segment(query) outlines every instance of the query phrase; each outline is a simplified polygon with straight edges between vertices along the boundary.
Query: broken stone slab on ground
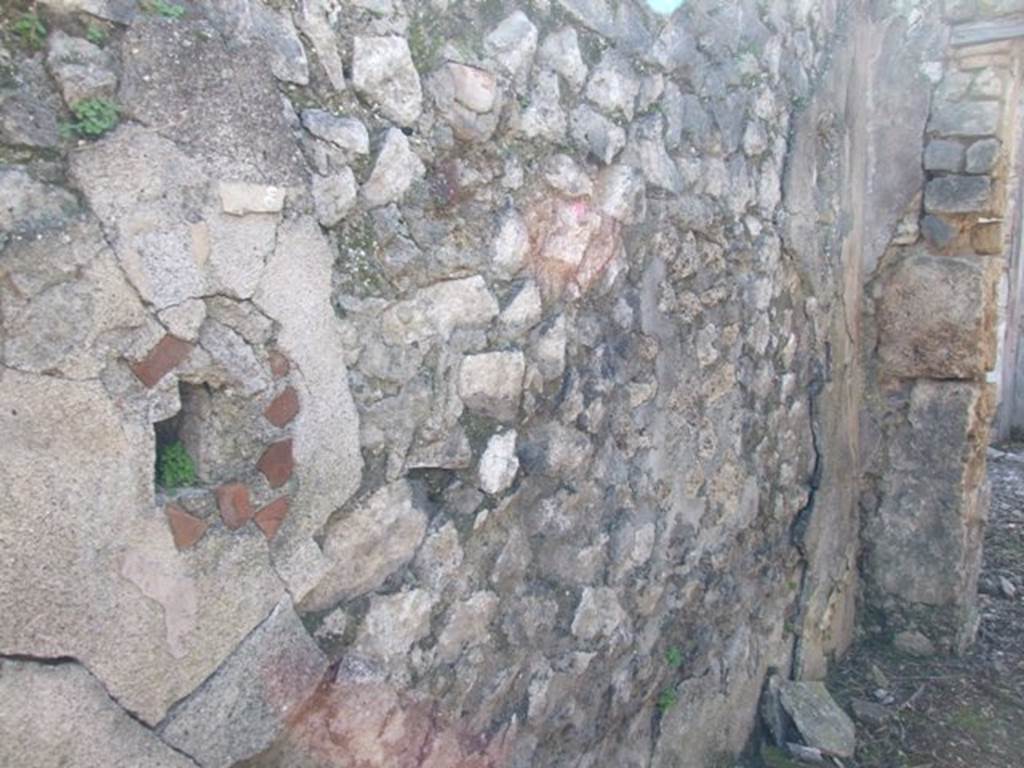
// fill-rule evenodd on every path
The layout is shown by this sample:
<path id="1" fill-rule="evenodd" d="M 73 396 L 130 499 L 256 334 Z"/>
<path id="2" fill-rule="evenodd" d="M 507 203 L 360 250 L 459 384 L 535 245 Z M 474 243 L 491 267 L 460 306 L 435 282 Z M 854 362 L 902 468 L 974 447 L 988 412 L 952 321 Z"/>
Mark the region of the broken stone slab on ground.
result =
<path id="1" fill-rule="evenodd" d="M 856 744 L 855 726 L 850 718 L 834 701 L 823 683 L 806 681 L 788 681 L 779 686 L 779 695 L 782 706 L 791 718 L 807 745 L 818 749 L 827 754 L 842 758 L 853 757 Z"/>

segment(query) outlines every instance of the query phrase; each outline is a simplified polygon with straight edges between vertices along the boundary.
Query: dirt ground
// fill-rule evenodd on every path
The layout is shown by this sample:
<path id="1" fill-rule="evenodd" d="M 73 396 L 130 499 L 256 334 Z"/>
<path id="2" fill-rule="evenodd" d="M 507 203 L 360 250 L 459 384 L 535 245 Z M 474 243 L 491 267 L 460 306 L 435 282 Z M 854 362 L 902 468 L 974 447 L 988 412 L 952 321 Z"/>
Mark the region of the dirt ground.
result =
<path id="1" fill-rule="evenodd" d="M 858 747 L 855 759 L 846 762 L 846 768 L 1024 768 L 1024 443 L 1000 447 L 1000 454 L 990 452 L 989 470 L 992 492 L 990 519 L 985 539 L 984 564 L 979 586 L 980 628 L 976 644 L 964 657 L 915 659 L 886 648 L 863 646 L 856 648 L 833 673 L 827 685 L 838 702 L 850 713 L 854 698 L 885 704 L 884 717 L 857 721 Z M 1007 591 L 1002 579 L 1007 579 L 1013 587 Z"/>

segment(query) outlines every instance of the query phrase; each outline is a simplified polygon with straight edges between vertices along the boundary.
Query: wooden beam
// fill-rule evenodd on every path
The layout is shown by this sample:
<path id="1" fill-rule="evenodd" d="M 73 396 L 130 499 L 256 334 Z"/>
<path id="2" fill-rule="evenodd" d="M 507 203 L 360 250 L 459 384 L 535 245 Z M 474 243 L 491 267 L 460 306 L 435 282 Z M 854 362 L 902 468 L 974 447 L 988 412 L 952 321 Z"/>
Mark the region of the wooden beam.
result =
<path id="1" fill-rule="evenodd" d="M 1017 38 L 1024 38 L 1024 14 L 1016 14 L 998 19 L 959 24 L 952 27 L 950 40 L 951 44 L 957 47 L 982 44 L 1010 40 Z"/>

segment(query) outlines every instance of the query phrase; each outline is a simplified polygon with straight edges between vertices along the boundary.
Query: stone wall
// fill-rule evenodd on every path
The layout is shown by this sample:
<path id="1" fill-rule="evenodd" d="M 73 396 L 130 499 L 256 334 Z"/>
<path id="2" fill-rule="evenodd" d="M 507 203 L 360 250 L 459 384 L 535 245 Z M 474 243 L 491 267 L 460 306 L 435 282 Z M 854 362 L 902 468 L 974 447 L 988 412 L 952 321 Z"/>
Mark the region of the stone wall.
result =
<path id="1" fill-rule="evenodd" d="M 1014 174 L 1019 68 L 1018 43 L 985 33 L 1008 23 L 1000 14 L 1020 9 L 1011 3 L 984 10 L 965 4 L 947 4 L 942 42 L 921 67 L 933 84 L 920 161 L 924 174 L 904 219 L 869 282 L 865 315 L 869 329 L 865 351 L 871 382 L 865 412 L 870 449 L 866 452 L 864 493 L 865 603 L 867 629 L 917 646 L 959 650 L 972 642 L 976 628 L 975 597 L 983 527 L 988 505 L 984 466 L 989 427 L 996 401 L 993 370 L 1003 329 L 1006 259 L 1015 218 L 1012 189 L 1007 182 Z"/>
<path id="2" fill-rule="evenodd" d="M 0 762 L 19 765 L 382 766 L 712 766 L 747 743 L 766 674 L 818 678 L 852 638 L 860 553 L 858 499 L 865 510 L 868 600 L 912 617 L 917 603 L 950 605 L 960 622 L 983 495 L 980 471 L 991 351 L 967 343 L 993 327 L 994 260 L 984 248 L 1003 160 L 977 170 L 998 131 L 986 124 L 968 142 L 954 118 L 966 98 L 1006 120 L 998 63 L 958 57 L 963 82 L 919 63 L 944 27 L 939 12 L 838 2 L 691 2 L 668 17 L 632 0 L 408 0 L 182 1 L 44 0 L 5 8 L 0 65 L 0 435 Z M 935 553 L 959 564 L 957 583 L 899 576 L 906 526 L 945 509 Z M 901 218 L 924 181 L 920 144 L 929 91 L 906 92 L 932 73 L 953 117 L 934 101 L 929 133 L 960 153 L 956 168 L 930 168 L 922 217 Z M 177 488 L 155 471 L 172 444 L 185 448 L 196 472 Z M 862 496 L 862 399 L 872 448 Z M 956 439 L 970 456 L 943 450 Z"/>

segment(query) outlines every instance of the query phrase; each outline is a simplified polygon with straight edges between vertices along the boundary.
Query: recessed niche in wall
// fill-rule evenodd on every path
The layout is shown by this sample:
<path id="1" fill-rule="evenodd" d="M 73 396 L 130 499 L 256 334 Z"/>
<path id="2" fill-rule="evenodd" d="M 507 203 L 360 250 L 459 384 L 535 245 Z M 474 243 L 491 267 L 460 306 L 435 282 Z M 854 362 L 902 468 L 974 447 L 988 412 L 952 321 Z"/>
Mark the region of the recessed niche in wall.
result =
<path id="1" fill-rule="evenodd" d="M 262 401 L 233 388 L 215 386 L 208 383 L 193 384 L 182 382 L 180 386 L 181 408 L 177 430 L 179 439 L 194 460 L 198 482 L 205 486 L 214 486 L 222 483 L 237 481 L 253 471 L 255 463 L 265 448 L 267 440 L 262 430 L 265 421 L 261 416 Z"/>
<path id="2" fill-rule="evenodd" d="M 180 411 L 171 417 L 155 423 L 154 428 L 156 447 L 155 480 L 158 488 L 169 491 L 179 488 L 193 486 L 197 484 L 197 474 L 194 460 L 181 440 L 179 432 L 182 421 L 182 412 Z"/>

